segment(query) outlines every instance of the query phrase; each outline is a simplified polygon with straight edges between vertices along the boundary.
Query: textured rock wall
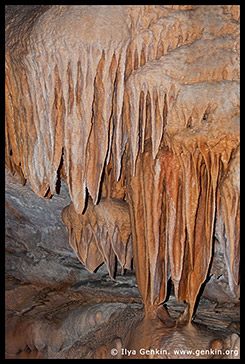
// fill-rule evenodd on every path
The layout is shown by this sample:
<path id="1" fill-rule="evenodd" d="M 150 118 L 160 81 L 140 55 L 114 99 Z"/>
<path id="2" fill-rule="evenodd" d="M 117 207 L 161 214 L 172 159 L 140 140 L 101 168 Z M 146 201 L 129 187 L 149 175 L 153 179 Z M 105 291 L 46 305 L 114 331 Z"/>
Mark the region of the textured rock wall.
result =
<path id="1" fill-rule="evenodd" d="M 6 273 L 12 275 L 20 280 L 35 283 L 49 283 L 50 285 L 67 282 L 72 283 L 82 278 L 83 274 L 77 260 L 76 256 L 69 247 L 67 231 L 62 221 L 61 214 L 62 210 L 70 201 L 67 189 L 63 184 L 60 195 L 56 195 L 50 200 L 39 198 L 33 191 L 28 181 L 23 187 L 17 175 L 13 176 L 6 170 L 5 187 L 6 185 L 5 196 L 6 211 L 5 214 L 5 226 L 6 234 L 5 239 L 6 259 L 6 263 L 5 267 Z"/>

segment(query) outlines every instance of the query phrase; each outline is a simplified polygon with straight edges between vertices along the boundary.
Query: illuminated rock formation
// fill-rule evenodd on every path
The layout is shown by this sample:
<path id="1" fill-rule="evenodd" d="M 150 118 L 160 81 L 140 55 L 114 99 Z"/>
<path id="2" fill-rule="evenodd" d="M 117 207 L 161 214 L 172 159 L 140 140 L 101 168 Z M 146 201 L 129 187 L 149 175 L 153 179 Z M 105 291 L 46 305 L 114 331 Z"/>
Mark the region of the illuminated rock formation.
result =
<path id="1" fill-rule="evenodd" d="M 19 174 L 24 185 L 27 179 L 38 196 L 50 198 L 57 193 L 62 180 L 66 182 L 72 203 L 62 211 L 62 218 L 68 230 L 70 245 L 89 272 L 94 272 L 104 261 L 111 277 L 115 277 L 116 261 L 120 263 L 122 270 L 129 270 L 133 259 L 139 291 L 149 317 L 166 300 L 168 293 L 168 281 L 172 281 L 176 300 L 188 304 L 179 321 L 190 323 L 201 287 L 212 275 L 212 263 L 218 244 L 223 256 L 231 296 L 238 301 L 240 280 L 239 255 L 240 190 L 239 183 L 239 18 L 239 5 L 139 5 L 121 5 L 107 6 L 81 5 L 8 6 L 6 13 L 6 84 L 5 163 L 11 172 Z M 11 213 L 11 206 L 6 205 Z"/>
<path id="2" fill-rule="evenodd" d="M 109 274 L 113 278 L 115 274 L 116 264 L 116 257 L 121 265 L 123 274 L 124 268 L 131 270 L 132 253 L 131 230 L 128 207 L 124 201 L 112 198 L 102 198 L 99 204 L 95 206 L 89 199 L 85 214 L 77 214 L 74 209 L 73 203 L 62 211 L 62 218 L 68 229 L 69 233 L 69 240 L 70 244 L 80 260 L 91 273 L 105 261 Z"/>

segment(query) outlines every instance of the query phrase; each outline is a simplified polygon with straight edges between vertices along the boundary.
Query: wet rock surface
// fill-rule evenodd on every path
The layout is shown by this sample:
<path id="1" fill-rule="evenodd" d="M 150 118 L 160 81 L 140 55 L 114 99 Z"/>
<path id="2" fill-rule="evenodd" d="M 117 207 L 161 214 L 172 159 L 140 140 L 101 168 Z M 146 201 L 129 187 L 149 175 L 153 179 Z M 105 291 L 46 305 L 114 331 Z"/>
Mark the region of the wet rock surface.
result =
<path id="1" fill-rule="evenodd" d="M 136 357 L 133 353 L 129 354 L 126 349 L 137 351 L 137 356 L 143 358 L 143 349 L 149 350 L 149 344 L 162 352 L 155 351 L 154 356 L 164 358 L 166 347 L 169 351 L 168 358 L 181 357 L 191 357 L 189 353 L 183 354 L 183 350 L 190 350 L 196 355 L 207 357 L 207 352 L 211 347 L 211 342 L 220 340 L 224 349 L 223 358 L 228 358 L 228 351 L 238 347 L 240 330 L 239 321 L 239 305 L 233 304 L 226 304 L 220 305 L 205 298 L 201 298 L 192 328 L 179 327 L 176 332 L 175 319 L 184 311 L 184 305 L 178 304 L 172 294 L 166 303 L 170 318 L 143 320 L 144 316 L 143 304 L 138 292 L 134 275 L 127 273 L 124 277 L 120 277 L 119 282 L 110 280 L 108 275 L 96 280 L 90 280 L 89 284 L 84 280 L 72 285 L 59 285 L 51 287 L 24 283 L 10 276 L 6 280 L 6 358 L 81 358 L 114 358 L 115 347 L 118 351 L 117 358 Z M 238 357 L 241 352 L 237 349 L 232 357 Z M 201 355 L 200 351 L 206 349 L 206 354 Z M 176 350 L 182 350 L 182 353 L 176 354 Z"/>

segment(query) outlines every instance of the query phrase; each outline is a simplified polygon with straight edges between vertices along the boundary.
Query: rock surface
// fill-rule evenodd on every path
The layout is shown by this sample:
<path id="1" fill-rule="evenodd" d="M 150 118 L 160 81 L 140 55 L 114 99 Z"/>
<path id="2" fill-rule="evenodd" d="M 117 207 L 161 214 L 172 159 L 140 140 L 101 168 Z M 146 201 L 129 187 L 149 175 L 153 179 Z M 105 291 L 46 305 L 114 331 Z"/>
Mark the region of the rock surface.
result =
<path id="1" fill-rule="evenodd" d="M 121 358 L 128 357 L 128 352 L 121 350 L 129 347 L 130 328 L 135 329 L 144 316 L 142 300 L 139 293 L 134 272 L 127 271 L 122 277 L 118 266 L 116 280 L 111 280 L 103 264 L 96 273 L 89 273 L 78 259 L 69 244 L 68 233 L 62 221 L 61 212 L 64 206 L 70 201 L 66 187 L 62 185 L 60 194 L 49 200 L 42 199 L 33 192 L 28 182 L 22 187 L 18 176 L 11 176 L 6 170 L 6 200 L 10 204 L 6 210 L 6 285 L 5 301 L 6 309 L 6 358 L 113 358 L 111 350 L 117 348 L 118 354 L 114 357 Z M 233 334 L 239 334 L 239 305 L 232 301 L 228 285 L 228 279 L 223 278 L 223 285 L 218 284 L 219 294 L 214 291 L 214 284 L 208 283 L 205 288 L 206 295 L 214 301 L 201 298 L 194 322 L 210 329 L 211 337 L 226 340 Z M 184 311 L 184 305 L 177 303 L 171 289 L 171 294 L 166 303 L 169 314 L 174 321 Z M 173 349 L 179 349 L 172 344 L 177 342 L 175 334 L 160 327 L 163 335 L 168 337 L 169 351 L 174 358 Z M 225 265 L 222 255 L 217 264 L 212 266 L 213 271 L 218 277 L 220 272 L 225 272 Z M 200 350 L 205 348 L 199 343 L 194 349 Z M 190 342 L 181 348 L 190 348 Z M 155 347 L 161 348 L 160 341 Z M 154 322 L 158 333 L 158 323 Z"/>
<path id="2" fill-rule="evenodd" d="M 136 286 L 131 283 L 136 281 L 129 273 L 118 281 L 112 281 L 105 277 L 95 280 L 81 281 L 74 285 L 45 286 L 27 283 L 21 283 L 18 279 L 7 277 L 6 285 L 6 358 L 61 358 L 65 359 L 98 358 L 124 358 L 129 356 L 133 358 L 144 358 L 142 348 L 146 351 L 151 347 L 162 351 L 151 354 L 157 358 L 166 358 L 164 348 L 168 350 L 167 358 L 200 357 L 205 358 L 213 355 L 211 351 L 201 355 L 200 350 L 209 350 L 213 341 L 220 340 L 223 358 L 233 357 L 237 359 L 240 355 L 239 342 L 239 306 L 228 304 L 220 306 L 202 297 L 193 328 L 179 327 L 176 332 L 174 321 L 183 310 L 183 306 L 176 303 L 175 298 L 171 295 L 167 303 L 167 308 L 171 318 L 142 320 L 144 316 L 143 305 Z M 192 350 L 194 353 L 178 354 L 175 350 Z M 135 350 L 137 355 L 132 352 L 126 350 Z M 217 350 L 214 355 L 221 355 Z"/>
<path id="3" fill-rule="evenodd" d="M 192 349 L 192 357 L 202 358 L 199 351 L 203 349 L 205 358 L 237 358 L 239 354 L 240 240 L 239 124 L 240 102 L 239 87 L 240 27 L 240 7 L 236 5 L 83 5 L 8 5 L 6 9 L 5 99 L 6 103 L 5 143 L 6 189 L 6 357 L 25 358 L 122 358 L 130 353 L 130 357 L 174 358 L 174 350 Z M 168 352 L 140 354 L 140 346 L 147 350 L 168 348 Z M 180 357 L 188 358 L 188 353 L 179 353 Z"/>

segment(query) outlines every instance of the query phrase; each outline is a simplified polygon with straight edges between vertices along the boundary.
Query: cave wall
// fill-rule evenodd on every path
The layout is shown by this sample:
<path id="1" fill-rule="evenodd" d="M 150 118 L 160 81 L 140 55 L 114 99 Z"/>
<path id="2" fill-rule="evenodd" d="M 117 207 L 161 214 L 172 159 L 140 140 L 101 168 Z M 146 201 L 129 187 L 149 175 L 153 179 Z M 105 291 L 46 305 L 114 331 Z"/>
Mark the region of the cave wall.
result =
<path id="1" fill-rule="evenodd" d="M 68 191 L 64 199 L 73 201 L 63 214 L 63 219 L 68 229 L 70 244 L 82 262 L 91 272 L 104 262 L 113 277 L 115 261 L 128 268 L 133 254 L 138 287 L 147 308 L 165 301 L 170 276 L 174 285 L 176 298 L 190 303 L 188 314 L 190 319 L 201 285 L 213 274 L 215 284 L 222 275 L 226 286 L 226 292 L 236 300 L 239 294 L 239 51 L 239 6 L 227 5 L 185 5 L 61 6 L 10 6 L 6 7 L 6 81 L 5 164 L 12 174 L 18 173 L 24 185 L 27 179 L 34 192 L 40 197 L 51 198 L 50 205 L 56 205 L 58 187 Z M 128 215 L 117 210 L 118 220 L 103 215 L 102 199 L 110 200 L 108 211 L 116 209 L 113 199 L 130 211 Z M 222 269 L 219 258 L 215 268 L 210 266 L 219 251 L 222 258 Z M 63 224 L 58 221 L 63 237 L 68 240 Z M 10 201 L 13 208 L 14 196 L 11 192 Z M 7 217 L 19 218 L 9 211 Z M 103 218 L 112 221 L 111 228 Z M 35 227 L 36 231 L 44 231 L 42 227 Z M 57 211 L 61 213 L 61 205 L 57 205 Z"/>
<path id="2" fill-rule="evenodd" d="M 49 283 L 51 286 L 58 283 L 73 283 L 81 278 L 83 270 L 78 266 L 76 255 L 67 243 L 68 239 L 68 235 L 61 218 L 61 213 L 66 204 L 70 203 L 70 199 L 66 190 L 66 186 L 62 184 L 62 189 L 60 195 L 56 195 L 52 200 L 43 199 L 36 195 L 28 182 L 23 187 L 17 175 L 13 176 L 6 170 L 5 183 L 5 229 L 6 233 L 5 238 L 5 247 L 6 251 L 5 270 L 7 275 L 11 275 L 22 281 L 33 283 Z"/>

